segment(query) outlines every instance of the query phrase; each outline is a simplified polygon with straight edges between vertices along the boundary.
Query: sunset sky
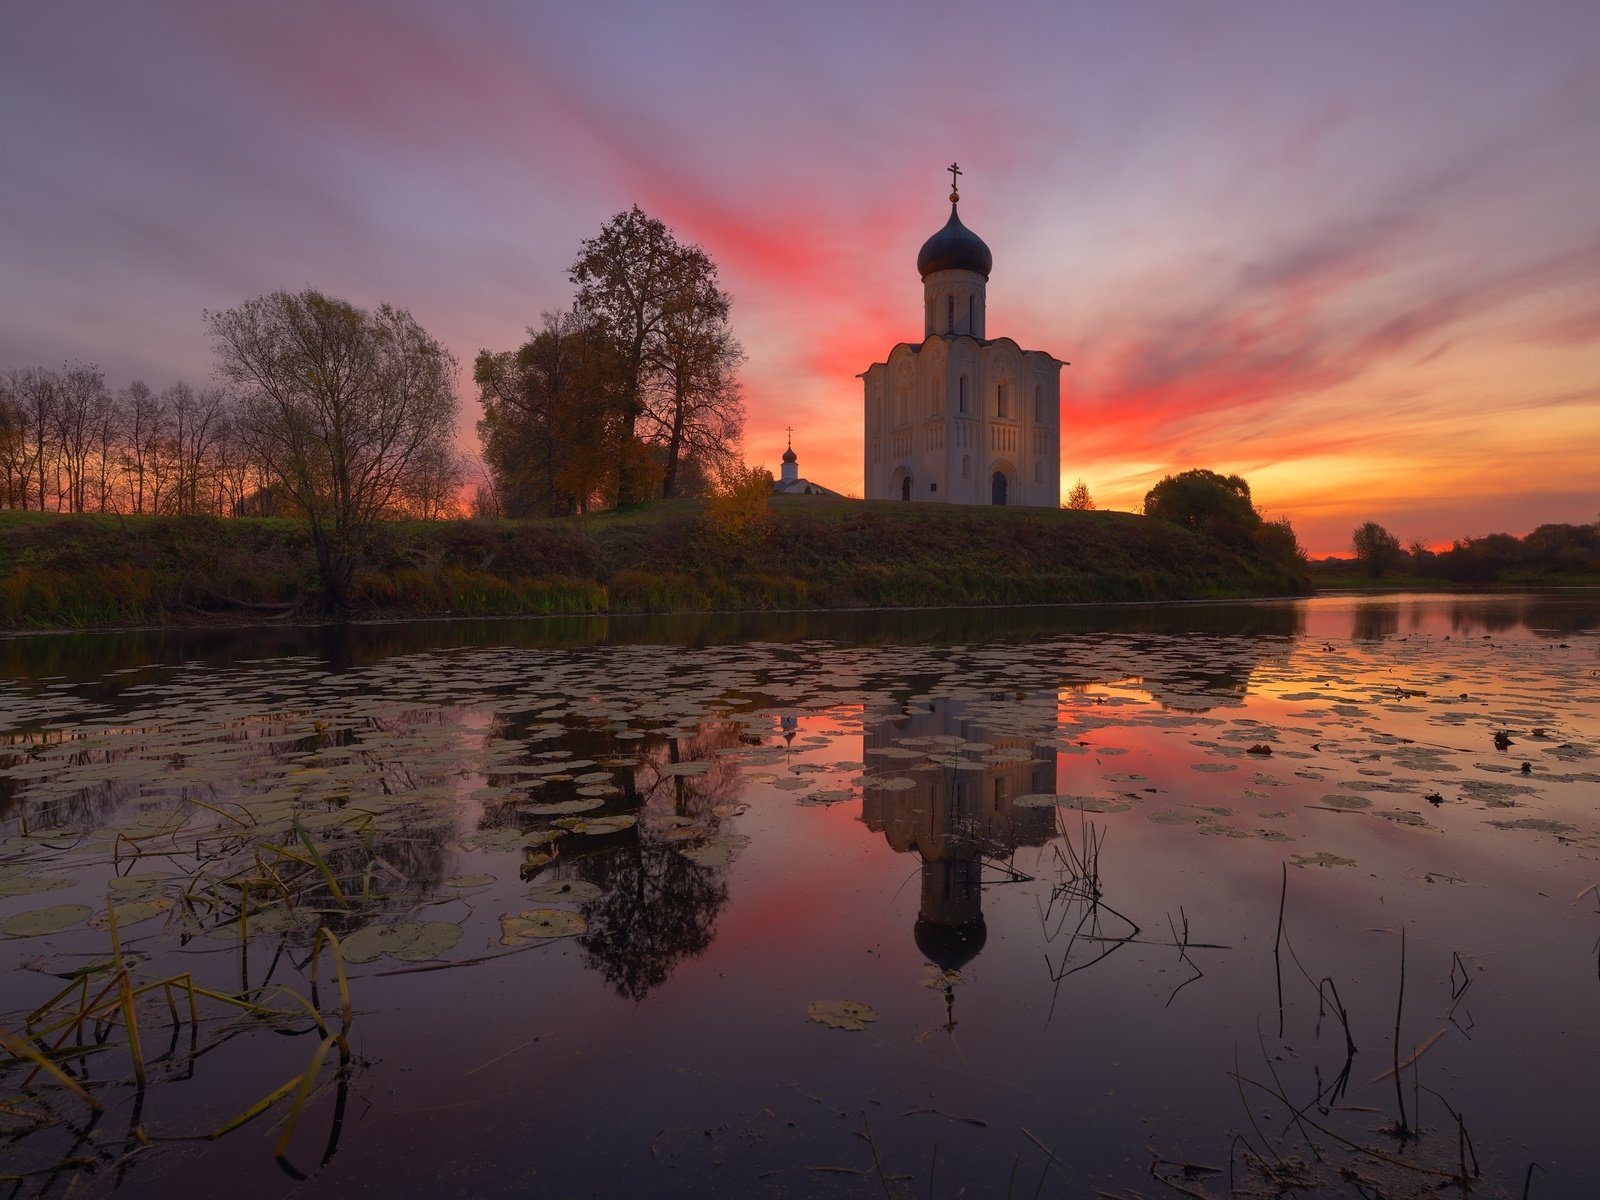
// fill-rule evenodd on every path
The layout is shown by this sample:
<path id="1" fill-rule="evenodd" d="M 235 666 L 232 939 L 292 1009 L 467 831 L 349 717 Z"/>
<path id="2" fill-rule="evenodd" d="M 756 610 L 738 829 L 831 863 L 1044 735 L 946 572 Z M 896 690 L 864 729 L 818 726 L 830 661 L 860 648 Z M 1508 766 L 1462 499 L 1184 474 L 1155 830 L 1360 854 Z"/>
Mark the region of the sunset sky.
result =
<path id="1" fill-rule="evenodd" d="M 1600 8 L 1592 0 L 1282 3 L 1115 2 L 1015 4 L 497 3 L 144 3 L 23 0 L 6 8 L 0 64 L 0 369 L 96 361 L 112 385 L 209 381 L 213 363 L 200 312 L 307 285 L 366 306 L 405 307 L 462 361 L 463 447 L 476 449 L 470 363 L 479 348 L 506 349 L 573 292 L 566 274 L 580 241 L 633 202 L 708 251 L 734 299 L 733 328 L 747 350 L 745 458 L 776 468 L 791 423 L 803 475 L 848 493 L 861 491 L 861 371 L 922 330 L 916 250 L 947 218 L 948 162 L 963 166 L 961 216 L 993 249 L 988 331 L 1063 358 L 1063 491 L 1081 476 L 1100 506 L 1133 509 L 1160 475 L 1197 466 L 1244 474 L 1269 516 L 1287 515 L 1312 553 L 1347 552 L 1351 528 L 1367 518 L 1430 543 L 1556 521 L 1594 521 L 1600 509 Z"/>

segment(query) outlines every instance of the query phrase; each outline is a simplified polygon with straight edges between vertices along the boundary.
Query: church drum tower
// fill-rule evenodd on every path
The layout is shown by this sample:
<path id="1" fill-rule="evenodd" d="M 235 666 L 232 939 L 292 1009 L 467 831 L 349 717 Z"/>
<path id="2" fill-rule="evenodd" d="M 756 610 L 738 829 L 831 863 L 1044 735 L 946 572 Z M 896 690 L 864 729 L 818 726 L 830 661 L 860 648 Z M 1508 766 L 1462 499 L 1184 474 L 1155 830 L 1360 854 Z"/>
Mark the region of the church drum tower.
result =
<path id="1" fill-rule="evenodd" d="M 859 377 L 864 381 L 865 452 L 864 475 L 866 498 L 1055 507 L 1060 504 L 1060 369 L 1064 362 L 1043 351 L 1022 350 L 1013 339 L 986 337 L 986 291 L 993 255 L 981 238 L 963 225 L 958 215 L 957 166 L 952 163 L 951 213 L 946 225 L 925 242 L 916 260 L 924 291 L 924 339 L 920 344 L 900 343 Z"/>

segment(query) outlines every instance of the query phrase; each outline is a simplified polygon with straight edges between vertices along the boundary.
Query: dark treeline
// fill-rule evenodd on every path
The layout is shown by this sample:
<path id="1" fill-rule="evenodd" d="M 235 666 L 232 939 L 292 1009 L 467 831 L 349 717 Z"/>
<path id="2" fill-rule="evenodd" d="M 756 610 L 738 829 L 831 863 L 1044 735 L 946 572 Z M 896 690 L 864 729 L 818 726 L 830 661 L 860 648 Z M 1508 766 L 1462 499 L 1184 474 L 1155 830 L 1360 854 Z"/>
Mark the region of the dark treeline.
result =
<path id="1" fill-rule="evenodd" d="M 97 365 L 69 362 L 60 368 L 14 368 L 0 373 L 0 508 L 79 513 L 245 516 L 299 516 L 299 507 L 284 491 L 248 433 L 240 398 L 228 389 L 177 382 L 158 391 L 138 380 L 112 392 Z M 398 515 L 434 518 L 456 510 L 459 467 L 442 461 L 437 472 L 408 491 Z"/>
<path id="2" fill-rule="evenodd" d="M 1600 576 L 1600 521 L 1588 524 L 1546 523 L 1522 537 L 1501 533 L 1458 539 L 1446 550 L 1433 551 L 1417 539 L 1403 546 L 1399 538 L 1377 523 L 1368 521 L 1352 533 L 1353 560 L 1328 559 L 1317 565 L 1322 573 L 1359 572 L 1373 578 L 1404 576 L 1467 584 L 1480 584 Z"/>

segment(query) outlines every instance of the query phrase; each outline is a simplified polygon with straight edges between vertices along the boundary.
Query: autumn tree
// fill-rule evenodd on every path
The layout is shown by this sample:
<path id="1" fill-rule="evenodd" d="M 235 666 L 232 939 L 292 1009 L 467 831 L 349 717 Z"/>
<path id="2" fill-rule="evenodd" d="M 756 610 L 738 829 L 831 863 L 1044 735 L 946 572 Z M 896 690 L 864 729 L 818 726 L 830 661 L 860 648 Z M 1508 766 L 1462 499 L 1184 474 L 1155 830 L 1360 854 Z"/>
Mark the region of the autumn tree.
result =
<path id="1" fill-rule="evenodd" d="M 773 484 L 772 475 L 762 466 L 747 467 L 736 462 L 724 470 L 715 489 L 706 502 L 708 523 L 720 538 L 738 544 L 756 543 L 764 539 L 771 530 L 770 506 Z"/>
<path id="2" fill-rule="evenodd" d="M 1374 521 L 1367 521 L 1352 532 L 1352 547 L 1356 558 L 1368 575 L 1376 577 L 1393 570 L 1402 560 L 1404 553 L 1399 538 Z"/>
<path id="3" fill-rule="evenodd" d="M 543 314 L 543 325 L 516 351 L 480 351 L 473 371 L 485 415 L 477 425 L 498 508 L 507 517 L 567 515 L 584 511 L 615 481 L 618 462 L 632 450 L 624 419 L 624 371 L 618 348 L 598 321 L 583 314 L 556 311 Z"/>
<path id="4" fill-rule="evenodd" d="M 614 216 L 596 237 L 584 241 L 570 271 L 578 311 L 599 324 L 614 345 L 618 356 L 621 435 L 617 490 L 620 503 L 644 500 L 655 486 L 637 452 L 641 420 L 648 421 L 664 449 L 663 492 L 669 496 L 676 493 L 678 467 L 695 438 L 728 444 L 742 426 L 743 414 L 733 373 L 743 356 L 727 327 L 731 300 L 718 284 L 716 267 L 701 247 L 681 244 L 664 224 L 635 207 Z"/>
<path id="5" fill-rule="evenodd" d="M 1087 511 L 1095 509 L 1095 504 L 1084 481 L 1080 477 L 1070 491 L 1068 498 L 1063 507 L 1073 510 L 1082 511 Z"/>
<path id="6" fill-rule="evenodd" d="M 233 309 L 205 314 L 222 378 L 239 390 L 238 437 L 264 468 L 269 486 L 280 486 L 307 520 L 316 555 L 325 607 L 340 611 L 349 609 L 352 578 L 372 524 L 396 511 L 421 469 L 432 469 L 441 451 L 453 443 L 457 403 L 454 389 L 455 359 L 406 312 L 384 304 L 371 313 L 309 289 L 300 293 L 274 292 Z"/>

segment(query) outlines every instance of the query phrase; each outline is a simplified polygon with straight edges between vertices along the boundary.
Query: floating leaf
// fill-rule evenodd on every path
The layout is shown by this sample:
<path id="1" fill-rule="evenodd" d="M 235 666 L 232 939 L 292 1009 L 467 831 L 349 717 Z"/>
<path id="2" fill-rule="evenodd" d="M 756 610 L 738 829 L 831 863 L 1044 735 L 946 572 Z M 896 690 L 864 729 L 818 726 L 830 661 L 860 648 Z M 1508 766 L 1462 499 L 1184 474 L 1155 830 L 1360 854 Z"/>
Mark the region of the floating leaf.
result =
<path id="1" fill-rule="evenodd" d="M 451 877 L 442 881 L 442 886 L 456 888 L 475 888 L 495 883 L 496 877 L 490 874 L 479 873 L 477 874 L 464 874 Z"/>
<path id="2" fill-rule="evenodd" d="M 80 904 L 63 904 L 46 908 L 30 910 L 15 914 L 0 923 L 0 934 L 13 937 L 29 937 L 46 935 L 59 932 L 82 922 L 91 916 L 93 911 L 90 907 Z"/>
<path id="3" fill-rule="evenodd" d="M 517 806 L 519 811 L 532 815 L 563 815 L 590 811 L 603 806 L 603 799 L 591 796 L 579 796 L 578 798 L 544 803 L 525 803 Z"/>
<path id="4" fill-rule="evenodd" d="M 501 916 L 502 935 L 501 944 L 510 946 L 519 944 L 527 940 L 573 936 L 584 933 L 588 924 L 581 914 L 561 909 L 534 909 Z"/>
<path id="5" fill-rule="evenodd" d="M 858 1001 L 847 999 L 811 1001 L 808 1005 L 808 1014 L 810 1019 L 831 1027 L 853 1031 L 863 1031 L 869 1023 L 878 1020 L 878 1013 L 868 1005 Z"/>
<path id="6" fill-rule="evenodd" d="M 114 902 L 116 924 L 119 929 L 128 927 L 164 914 L 172 908 L 174 902 L 169 898 Z M 108 928 L 110 924 L 110 912 L 96 915 L 88 923 L 95 928 Z"/>
<path id="7" fill-rule="evenodd" d="M 1529 830 L 1560 834 L 1574 832 L 1574 826 L 1555 820 L 1528 817 L 1514 820 L 1494 821 L 1487 822 L 1496 828 L 1504 830 Z"/>
<path id="8" fill-rule="evenodd" d="M 526 894 L 528 899 L 546 902 L 587 902 L 601 898 L 606 894 L 605 890 L 593 883 L 579 879 L 549 880 L 533 886 Z"/>
<path id="9" fill-rule="evenodd" d="M 1333 867 L 1356 866 L 1355 860 L 1339 856 L 1326 852 L 1318 852 L 1314 854 L 1299 854 L 1292 856 L 1291 862 L 1298 867 Z"/>
<path id="10" fill-rule="evenodd" d="M 572 817 L 559 820 L 553 823 L 573 833 L 595 836 L 608 834 L 624 831 L 636 825 L 638 818 L 630 814 L 615 814 L 588 819 Z"/>
<path id="11" fill-rule="evenodd" d="M 751 839 L 743 835 L 728 833 L 715 836 L 702 845 L 683 849 L 678 852 L 685 858 L 701 866 L 712 867 L 728 865 L 737 851 L 748 845 Z"/>
<path id="12" fill-rule="evenodd" d="M 40 893 L 72 886 L 77 882 L 73 879 L 57 876 L 52 877 L 19 874 L 15 875 L 0 875 L 0 897 L 6 897 Z"/>

